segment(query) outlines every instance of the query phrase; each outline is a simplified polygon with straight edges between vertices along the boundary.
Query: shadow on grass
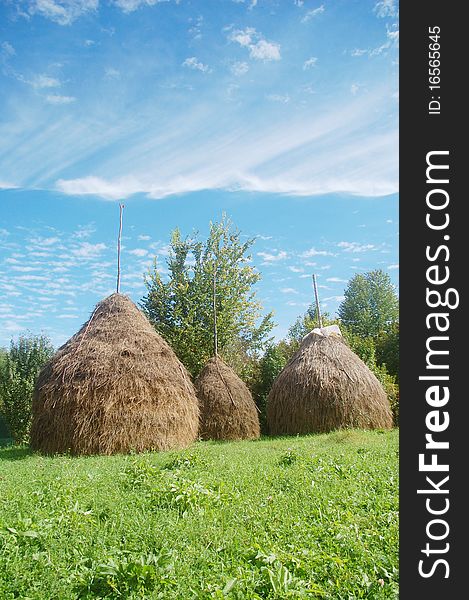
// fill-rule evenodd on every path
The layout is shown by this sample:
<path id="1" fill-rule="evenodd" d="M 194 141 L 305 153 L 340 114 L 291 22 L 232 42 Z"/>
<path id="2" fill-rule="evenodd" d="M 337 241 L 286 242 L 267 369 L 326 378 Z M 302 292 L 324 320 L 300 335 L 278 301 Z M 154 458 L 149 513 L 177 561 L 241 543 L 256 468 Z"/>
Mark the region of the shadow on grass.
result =
<path id="1" fill-rule="evenodd" d="M 0 461 L 4 460 L 9 461 L 21 460 L 29 457 L 33 455 L 32 451 L 29 447 L 25 446 L 17 446 L 10 442 L 9 444 L 0 444 Z"/>

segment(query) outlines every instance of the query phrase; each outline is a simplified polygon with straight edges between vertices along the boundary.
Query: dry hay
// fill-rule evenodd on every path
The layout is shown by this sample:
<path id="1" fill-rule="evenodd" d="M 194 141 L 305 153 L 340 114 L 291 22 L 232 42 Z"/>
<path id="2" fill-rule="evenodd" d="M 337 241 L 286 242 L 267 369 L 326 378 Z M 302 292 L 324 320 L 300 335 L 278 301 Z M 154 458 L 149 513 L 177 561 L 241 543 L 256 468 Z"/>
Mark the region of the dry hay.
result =
<path id="1" fill-rule="evenodd" d="M 66 344 L 61 347 L 40 373 L 34 392 L 31 437 L 31 448 L 47 453 L 68 452 L 75 454 L 106 454 L 160 450 L 185 447 L 196 439 L 198 427 L 198 402 L 189 375 L 172 350 L 130 299 L 120 294 L 112 294 L 97 305 L 89 320 Z"/>
<path id="2" fill-rule="evenodd" d="M 380 383 L 372 372 L 346 344 L 340 335 L 325 336 L 311 332 L 304 339 L 300 347 L 276 379 L 267 399 L 267 424 L 272 435 L 324 432 L 345 428 L 360 428 L 364 429 L 387 428 L 392 427 L 392 415 L 388 399 Z"/>
<path id="3" fill-rule="evenodd" d="M 257 409 L 249 389 L 230 367 L 218 356 L 210 359 L 196 380 L 196 387 L 200 405 L 200 435 L 203 439 L 226 440 L 255 439 L 260 436 L 260 427 Z"/>

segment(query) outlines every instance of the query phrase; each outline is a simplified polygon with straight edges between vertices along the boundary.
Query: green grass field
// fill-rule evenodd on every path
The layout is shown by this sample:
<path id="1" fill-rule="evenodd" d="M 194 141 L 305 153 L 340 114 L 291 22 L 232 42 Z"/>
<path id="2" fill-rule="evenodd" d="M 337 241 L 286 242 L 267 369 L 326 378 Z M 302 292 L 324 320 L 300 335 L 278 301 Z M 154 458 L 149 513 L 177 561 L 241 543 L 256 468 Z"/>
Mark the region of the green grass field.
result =
<path id="1" fill-rule="evenodd" d="M 398 597 L 398 432 L 343 431 L 325 435 L 284 438 L 265 438 L 256 442 L 220 443 L 200 442 L 185 451 L 109 457 L 40 457 L 23 448 L 0 447 L 0 599 L 157 598 L 186 600 L 204 598 L 256 599 L 309 598 L 345 599 Z"/>

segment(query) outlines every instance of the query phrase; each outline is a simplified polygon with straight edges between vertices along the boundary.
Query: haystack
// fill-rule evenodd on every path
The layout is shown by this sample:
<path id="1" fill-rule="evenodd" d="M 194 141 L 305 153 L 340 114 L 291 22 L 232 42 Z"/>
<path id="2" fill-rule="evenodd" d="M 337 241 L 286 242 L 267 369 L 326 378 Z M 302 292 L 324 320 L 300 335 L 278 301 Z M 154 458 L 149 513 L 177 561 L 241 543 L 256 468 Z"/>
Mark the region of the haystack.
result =
<path id="1" fill-rule="evenodd" d="M 160 450 L 185 447 L 196 439 L 198 428 L 198 402 L 189 375 L 172 350 L 130 299 L 123 295 L 115 293 L 100 302 L 88 321 L 50 360 L 39 375 L 33 398 L 33 420 L 31 432 L 31 447 L 45 453 L 70 452 L 74 454 L 109 454 L 133 451 Z"/>
<path id="2" fill-rule="evenodd" d="M 304 434 L 314 432 L 324 432 L 344 428 L 388 428 L 392 426 L 392 414 L 387 397 L 380 383 L 371 371 L 347 345 L 340 334 L 325 334 L 323 330 L 314 330 L 305 337 L 300 347 L 276 379 L 267 399 L 267 421 L 270 433 L 274 435 L 289 434 Z"/>
<path id="3" fill-rule="evenodd" d="M 257 409 L 249 389 L 230 367 L 217 355 L 208 362 L 195 382 L 200 405 L 200 436 L 204 439 L 227 440 L 254 439 L 260 437 L 260 427 Z"/>

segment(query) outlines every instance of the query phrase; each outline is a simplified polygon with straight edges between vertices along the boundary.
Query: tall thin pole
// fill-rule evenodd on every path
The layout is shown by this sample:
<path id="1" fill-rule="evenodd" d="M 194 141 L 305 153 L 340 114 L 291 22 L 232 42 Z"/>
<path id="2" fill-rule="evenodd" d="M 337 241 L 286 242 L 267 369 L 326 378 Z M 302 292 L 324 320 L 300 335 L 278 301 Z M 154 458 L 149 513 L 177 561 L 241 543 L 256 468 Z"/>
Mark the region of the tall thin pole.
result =
<path id="1" fill-rule="evenodd" d="M 120 264 L 121 242 L 122 228 L 123 216 L 123 212 L 124 204 L 119 203 L 120 215 L 120 221 L 118 238 L 117 249 L 117 283 L 116 290 L 118 294 L 120 291 Z"/>
<path id="2" fill-rule="evenodd" d="M 216 262 L 214 262 L 213 283 L 213 316 L 214 338 L 214 352 L 216 358 L 218 355 L 218 347 L 217 324 L 216 300 Z"/>
<path id="3" fill-rule="evenodd" d="M 313 274 L 313 281 L 314 291 L 315 295 L 316 309 L 319 325 L 320 329 L 321 328 L 323 327 L 319 301 L 318 291 L 317 286 L 316 276 L 317 275 Z"/>

